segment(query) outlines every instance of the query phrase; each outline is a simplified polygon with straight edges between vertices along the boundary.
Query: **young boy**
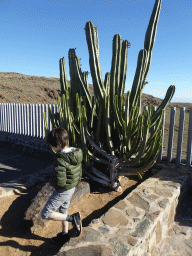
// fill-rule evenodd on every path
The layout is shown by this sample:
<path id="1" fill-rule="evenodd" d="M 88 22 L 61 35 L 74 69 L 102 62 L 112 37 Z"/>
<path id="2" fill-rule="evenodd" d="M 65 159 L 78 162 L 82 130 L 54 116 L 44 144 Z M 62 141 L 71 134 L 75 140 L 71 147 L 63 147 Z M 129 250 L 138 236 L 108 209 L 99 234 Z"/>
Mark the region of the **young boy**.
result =
<path id="1" fill-rule="evenodd" d="M 75 191 L 75 187 L 77 187 L 81 180 L 82 174 L 82 158 L 83 160 L 82 150 L 77 148 L 71 147 L 69 145 L 69 137 L 68 133 L 65 129 L 60 127 L 61 128 L 56 128 L 49 132 L 46 138 L 46 141 L 49 146 L 51 150 L 55 155 L 53 172 L 52 174 L 52 178 L 50 181 L 50 185 L 55 188 L 55 189 L 45 205 L 41 213 L 41 217 L 44 219 L 48 219 L 58 221 L 62 221 L 63 231 L 56 236 L 51 239 L 52 243 L 63 244 L 69 240 L 70 238 L 68 234 L 68 222 L 72 222 L 72 224 L 78 235 L 80 235 L 82 230 L 81 218 L 79 212 L 72 215 L 67 215 L 68 207 L 69 209 L 70 201 L 72 196 Z M 59 212 L 56 212 L 58 208 L 59 208 Z"/>

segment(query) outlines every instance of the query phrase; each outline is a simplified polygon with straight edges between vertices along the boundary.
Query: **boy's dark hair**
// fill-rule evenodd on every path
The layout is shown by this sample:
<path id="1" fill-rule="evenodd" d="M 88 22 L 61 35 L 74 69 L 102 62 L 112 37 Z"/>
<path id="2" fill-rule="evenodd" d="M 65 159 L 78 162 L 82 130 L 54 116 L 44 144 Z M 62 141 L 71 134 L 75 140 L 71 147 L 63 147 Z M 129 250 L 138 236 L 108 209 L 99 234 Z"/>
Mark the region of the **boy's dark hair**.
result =
<path id="1" fill-rule="evenodd" d="M 58 145 L 62 147 L 63 149 L 65 146 L 69 146 L 69 136 L 67 130 L 61 127 L 57 128 L 55 128 L 47 134 L 46 141 L 47 142 L 49 146 L 50 145 L 54 147 L 57 147 Z"/>

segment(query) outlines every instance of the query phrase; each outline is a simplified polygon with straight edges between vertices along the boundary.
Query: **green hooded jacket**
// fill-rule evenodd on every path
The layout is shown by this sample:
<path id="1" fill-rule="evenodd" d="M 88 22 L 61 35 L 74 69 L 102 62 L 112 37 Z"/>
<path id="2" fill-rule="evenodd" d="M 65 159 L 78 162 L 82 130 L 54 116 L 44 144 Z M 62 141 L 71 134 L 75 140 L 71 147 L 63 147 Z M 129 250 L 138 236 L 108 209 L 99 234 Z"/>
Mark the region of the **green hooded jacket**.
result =
<path id="1" fill-rule="evenodd" d="M 81 180 L 82 174 L 82 164 L 83 154 L 81 149 L 77 148 L 71 148 L 70 147 L 69 152 L 58 151 L 60 152 L 55 153 L 52 151 L 55 155 L 52 177 L 49 183 L 49 184 L 57 190 L 61 191 L 68 190 L 74 187 L 77 187 Z"/>

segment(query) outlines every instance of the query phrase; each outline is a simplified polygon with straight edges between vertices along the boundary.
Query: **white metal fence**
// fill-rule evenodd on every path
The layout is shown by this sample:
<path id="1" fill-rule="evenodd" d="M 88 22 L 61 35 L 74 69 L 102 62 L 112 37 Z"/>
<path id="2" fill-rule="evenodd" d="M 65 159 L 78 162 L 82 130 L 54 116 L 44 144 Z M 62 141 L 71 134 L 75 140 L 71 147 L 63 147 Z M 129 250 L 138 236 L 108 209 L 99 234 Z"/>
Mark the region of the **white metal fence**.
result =
<path id="1" fill-rule="evenodd" d="M 52 129 L 52 125 L 48 114 L 48 107 L 50 106 L 52 109 L 53 113 L 59 112 L 58 111 L 58 106 L 53 104 L 27 104 L 5 103 L 0 103 L 0 131 L 9 132 L 9 133 L 18 134 L 35 137 L 43 139 L 45 138 L 44 126 L 43 113 L 46 112 L 48 120 L 49 129 Z"/>
<path id="2" fill-rule="evenodd" d="M 0 103 L 0 131 L 7 132 L 13 134 L 19 134 L 43 139 L 45 138 L 44 125 L 43 113 L 46 112 L 48 123 L 49 128 L 51 131 L 52 125 L 48 113 L 48 107 L 50 106 L 53 113 L 58 112 L 58 105 L 52 104 L 27 104 L 5 103 Z M 180 117 L 178 138 L 177 147 L 176 163 L 180 166 L 181 160 L 182 149 L 183 137 L 183 133 L 185 113 L 185 107 L 180 108 Z M 172 158 L 173 142 L 175 118 L 176 107 L 172 107 L 171 110 L 170 122 L 169 133 L 169 138 L 167 154 L 168 162 L 171 162 Z M 188 135 L 187 150 L 187 156 L 186 163 L 189 168 L 191 164 L 192 138 L 192 108 L 190 108 L 189 119 Z M 162 122 L 163 126 L 162 137 L 162 147 L 159 156 L 159 160 L 162 160 L 163 146 L 164 133 L 164 129 L 165 113 Z M 145 105 L 144 109 L 146 110 L 149 108 Z M 158 109 L 154 106 L 154 110 Z"/>

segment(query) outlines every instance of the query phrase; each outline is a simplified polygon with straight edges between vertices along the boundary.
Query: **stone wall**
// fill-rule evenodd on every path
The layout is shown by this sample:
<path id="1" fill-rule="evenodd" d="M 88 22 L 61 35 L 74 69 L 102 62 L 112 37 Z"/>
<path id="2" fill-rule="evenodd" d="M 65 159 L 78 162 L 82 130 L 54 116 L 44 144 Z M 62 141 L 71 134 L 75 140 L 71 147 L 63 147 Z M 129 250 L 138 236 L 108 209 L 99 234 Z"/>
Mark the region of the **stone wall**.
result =
<path id="1" fill-rule="evenodd" d="M 121 200 L 98 219 L 94 219 L 88 226 L 83 228 L 83 233 L 78 237 L 73 237 L 62 247 L 57 255 L 62 256 L 98 255 L 105 256 L 153 256 L 160 255 L 159 252 L 164 240 L 168 235 L 175 218 L 175 214 L 178 203 L 181 199 L 183 193 L 191 181 L 191 169 L 173 166 L 168 166 L 152 177 L 143 182 L 134 190 L 122 200 Z"/>
<path id="2" fill-rule="evenodd" d="M 0 141 L 5 143 L 9 143 L 13 145 L 18 145 L 22 146 L 22 149 L 23 151 L 27 149 L 28 150 L 33 150 L 33 149 L 42 151 L 46 152 L 50 152 L 49 148 L 45 140 L 43 139 L 30 136 L 23 135 L 11 133 L 1 131 L 0 136 Z"/>

